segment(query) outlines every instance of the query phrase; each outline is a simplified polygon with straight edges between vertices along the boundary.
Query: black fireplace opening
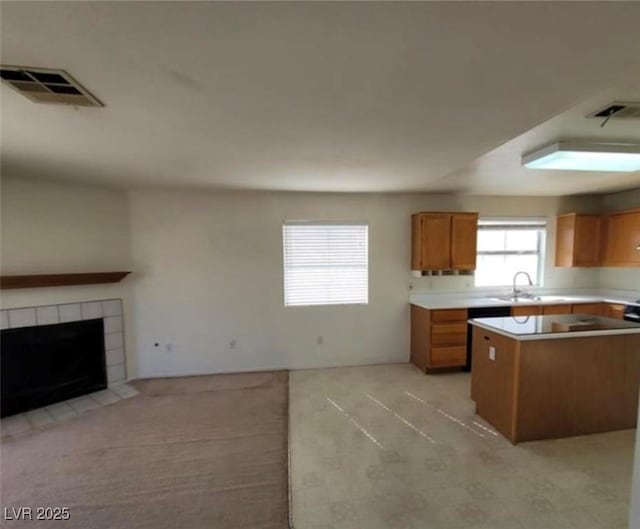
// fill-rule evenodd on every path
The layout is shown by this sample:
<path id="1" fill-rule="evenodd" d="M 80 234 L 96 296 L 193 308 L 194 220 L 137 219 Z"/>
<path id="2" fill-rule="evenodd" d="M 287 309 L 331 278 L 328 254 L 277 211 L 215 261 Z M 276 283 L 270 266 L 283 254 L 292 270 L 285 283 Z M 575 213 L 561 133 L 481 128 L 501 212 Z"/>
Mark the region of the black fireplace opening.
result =
<path id="1" fill-rule="evenodd" d="M 0 417 L 11 415 L 103 389 L 107 387 L 104 339 L 103 318 L 73 322 L 2 330 L 0 337 L 0 351 L 1 386 Z"/>

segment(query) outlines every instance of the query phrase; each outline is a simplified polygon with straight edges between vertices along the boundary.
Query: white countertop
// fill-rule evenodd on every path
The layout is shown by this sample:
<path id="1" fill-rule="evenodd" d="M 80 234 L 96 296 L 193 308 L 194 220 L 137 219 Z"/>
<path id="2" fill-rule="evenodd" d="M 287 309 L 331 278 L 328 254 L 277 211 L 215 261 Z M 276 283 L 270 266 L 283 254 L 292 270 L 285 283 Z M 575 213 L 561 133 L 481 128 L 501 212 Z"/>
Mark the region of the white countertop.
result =
<path id="1" fill-rule="evenodd" d="M 555 316 L 521 316 L 471 319 L 470 324 L 515 340 L 521 341 L 559 339 L 608 336 L 631 334 L 640 335 L 640 324 L 610 320 L 609 318 L 592 318 L 604 322 L 612 322 L 620 328 L 605 329 L 562 331 L 551 331 L 549 323 L 555 320 L 573 319 L 577 317 L 557 315 Z"/>
<path id="2" fill-rule="evenodd" d="M 531 293 L 537 296 L 545 296 L 544 300 L 537 301 L 515 302 L 497 299 L 498 296 L 504 296 L 505 292 L 497 293 L 484 293 L 465 292 L 437 293 L 411 292 L 408 303 L 427 309 L 446 309 L 484 307 L 543 305 L 594 303 L 601 302 L 639 306 L 640 292 L 626 291 L 605 291 L 597 292 L 572 291 L 545 293 L 547 292 L 536 291 Z"/>

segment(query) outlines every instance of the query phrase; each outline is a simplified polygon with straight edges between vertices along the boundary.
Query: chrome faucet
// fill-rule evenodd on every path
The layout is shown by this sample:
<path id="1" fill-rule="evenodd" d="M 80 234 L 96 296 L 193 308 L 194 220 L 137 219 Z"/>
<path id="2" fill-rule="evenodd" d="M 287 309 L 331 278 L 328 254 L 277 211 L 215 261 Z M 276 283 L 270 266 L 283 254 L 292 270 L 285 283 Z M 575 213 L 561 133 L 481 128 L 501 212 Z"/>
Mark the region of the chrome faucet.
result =
<path id="1" fill-rule="evenodd" d="M 512 297 L 516 300 L 517 300 L 519 295 L 523 293 L 525 297 L 529 294 L 527 294 L 521 291 L 516 288 L 516 284 L 518 276 L 521 274 L 525 275 L 528 281 L 528 286 L 533 286 L 533 282 L 530 276 L 527 272 L 523 271 L 517 271 L 513 278 L 513 286 Z"/>

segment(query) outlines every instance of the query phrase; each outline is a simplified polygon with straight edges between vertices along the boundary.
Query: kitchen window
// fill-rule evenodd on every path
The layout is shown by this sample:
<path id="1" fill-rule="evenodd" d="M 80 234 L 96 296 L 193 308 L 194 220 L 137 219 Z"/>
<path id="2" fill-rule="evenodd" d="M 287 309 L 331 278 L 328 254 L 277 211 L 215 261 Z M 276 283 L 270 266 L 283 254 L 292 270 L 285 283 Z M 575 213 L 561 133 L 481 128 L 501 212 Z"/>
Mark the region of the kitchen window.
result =
<path id="1" fill-rule="evenodd" d="M 546 221 L 539 219 L 480 219 L 478 225 L 477 256 L 475 279 L 475 286 L 481 287 L 488 286 L 504 286 L 511 285 L 515 273 L 519 271 L 528 272 L 535 286 L 541 286 L 543 282 L 544 247 L 546 231 Z"/>
<path id="2" fill-rule="evenodd" d="M 298 222 L 286 221 L 283 226 L 284 298 L 285 306 L 335 305 L 340 304 L 368 304 L 368 227 L 367 223 L 327 222 Z"/>

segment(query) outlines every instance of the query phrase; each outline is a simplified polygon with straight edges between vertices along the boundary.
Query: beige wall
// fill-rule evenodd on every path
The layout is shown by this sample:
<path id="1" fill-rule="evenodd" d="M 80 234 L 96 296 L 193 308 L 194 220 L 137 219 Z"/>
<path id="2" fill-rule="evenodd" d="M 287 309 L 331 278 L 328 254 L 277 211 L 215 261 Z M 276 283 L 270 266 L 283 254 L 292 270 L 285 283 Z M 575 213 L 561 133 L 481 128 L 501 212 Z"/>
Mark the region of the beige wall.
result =
<path id="1" fill-rule="evenodd" d="M 130 233 L 128 200 L 125 192 L 69 183 L 21 179 L 3 176 L 0 185 L 1 204 L 0 219 L 0 270 L 4 275 L 131 270 Z M 112 298 L 121 298 L 124 302 L 128 375 L 133 378 L 137 375 L 130 287 L 127 279 L 120 284 L 10 290 L 3 290 L 0 299 L 2 309 Z"/>
<path id="2" fill-rule="evenodd" d="M 408 201 L 405 196 L 381 195 L 254 193 L 217 193 L 151 190 L 130 193 L 134 265 L 139 277 L 134 284 L 140 372 L 143 376 L 249 370 L 289 367 L 293 368 L 407 361 L 408 357 L 408 253 L 410 232 L 407 228 Z M 288 308 L 283 307 L 282 222 L 286 219 L 365 220 L 369 222 L 370 250 L 370 302 L 365 306 L 304 307 Z M 323 336 L 323 344 L 318 346 L 318 336 Z M 167 344 L 172 344 L 173 351 L 167 351 Z"/>
<path id="3" fill-rule="evenodd" d="M 414 194 L 326 194 L 160 190 L 136 190 L 129 193 L 76 184 L 2 178 L 2 274 L 134 269 L 134 274 L 123 282 L 112 285 L 2 291 L 1 306 L 8 308 L 116 297 L 124 299 L 129 376 L 146 376 L 292 367 L 306 367 L 404 361 L 408 359 L 408 311 L 406 302 L 411 288 L 418 291 L 472 289 L 472 277 L 414 278 L 410 273 L 410 213 L 422 210 L 474 210 L 485 216 L 543 216 L 549 220 L 545 274 L 546 288 L 593 288 L 599 286 L 624 289 L 638 283 L 638 270 L 590 270 L 558 269 L 552 266 L 555 214 L 571 211 L 600 211 L 602 197 L 547 198 L 490 197 Z M 370 304 L 365 306 L 283 308 L 281 226 L 285 219 L 368 220 L 370 227 Z M 639 193 L 634 192 L 605 197 L 608 209 L 634 207 Z"/>
<path id="4" fill-rule="evenodd" d="M 485 216 L 545 216 L 552 222 L 559 211 L 598 211 L 598 197 L 576 199 L 492 197 L 465 197 L 422 195 L 268 193 L 227 193 L 163 190 L 138 190 L 130 193 L 133 256 L 135 272 L 135 312 L 141 375 L 148 376 L 288 367 L 292 368 L 408 361 L 408 289 L 465 288 L 469 278 L 413 278 L 410 273 L 410 213 L 422 210 L 478 210 Z M 367 220 L 370 227 L 370 303 L 366 306 L 284 308 L 283 299 L 281 228 L 285 219 Z M 595 287 L 597 270 L 559 270 L 547 265 L 547 285 L 556 288 Z M 323 345 L 317 345 L 317 336 L 323 336 Z M 547 261 L 550 266 L 553 254 L 549 251 Z"/>
<path id="5" fill-rule="evenodd" d="M 127 197 L 125 193 L 97 187 L 55 182 L 17 179 L 3 177 L 1 182 L 2 208 L 2 228 L 1 233 L 3 248 L 1 266 L 5 274 L 103 271 L 119 269 L 130 264 L 130 247 Z"/>

